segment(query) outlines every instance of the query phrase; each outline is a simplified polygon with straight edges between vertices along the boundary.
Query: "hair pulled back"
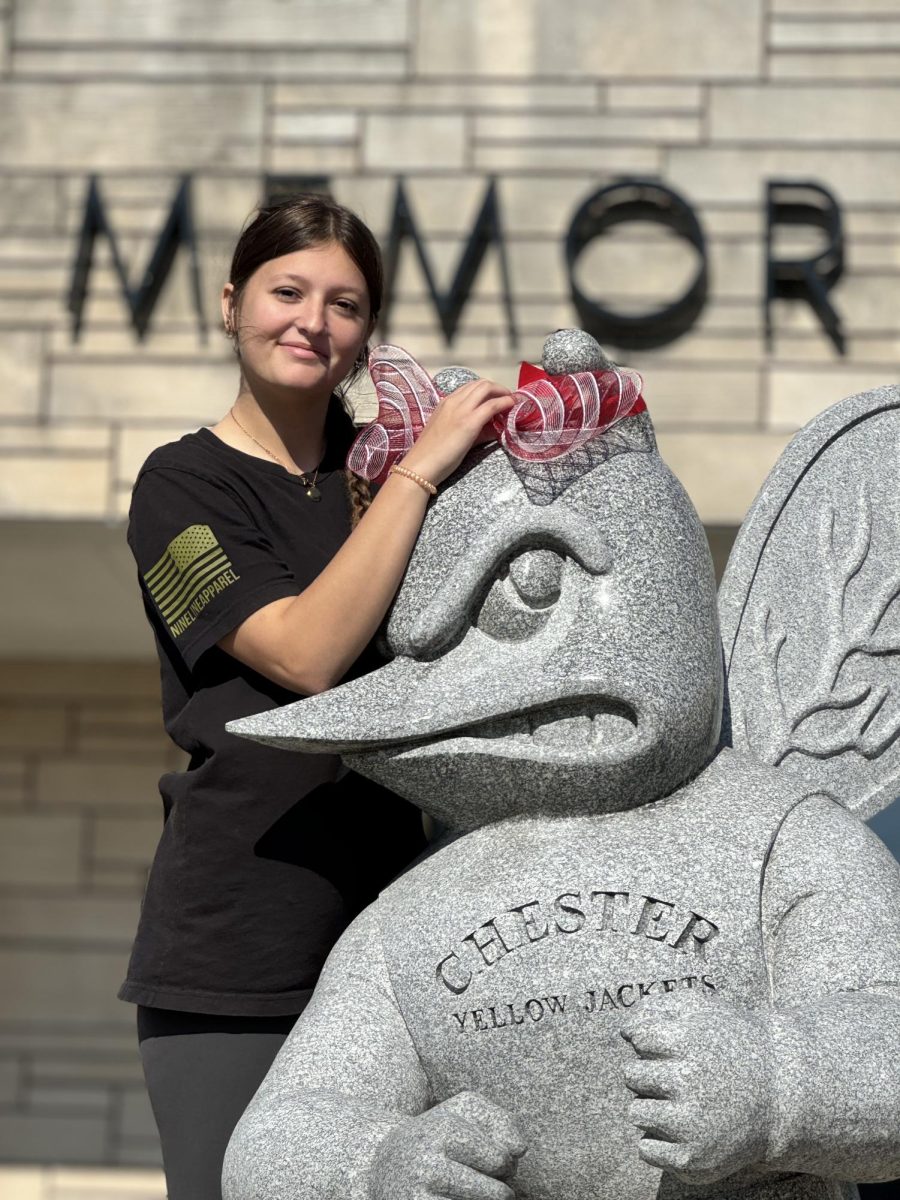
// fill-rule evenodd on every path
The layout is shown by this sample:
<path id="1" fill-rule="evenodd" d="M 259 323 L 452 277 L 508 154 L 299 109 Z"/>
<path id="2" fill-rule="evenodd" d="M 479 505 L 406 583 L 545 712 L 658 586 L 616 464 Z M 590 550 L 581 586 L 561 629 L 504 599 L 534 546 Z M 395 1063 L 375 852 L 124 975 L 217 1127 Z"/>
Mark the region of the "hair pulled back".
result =
<path id="1" fill-rule="evenodd" d="M 239 237 L 232 259 L 229 278 L 234 290 L 233 301 L 238 306 L 244 287 L 256 270 L 268 261 L 306 248 L 333 243 L 339 245 L 358 267 L 366 282 L 373 321 L 379 314 L 383 296 L 383 273 L 380 250 L 373 234 L 355 213 L 326 196 L 318 193 L 301 193 L 260 208 Z"/>
<path id="2" fill-rule="evenodd" d="M 265 262 L 310 247 L 338 244 L 359 269 L 366 283 L 373 326 L 381 310 L 384 284 L 380 249 L 371 231 L 354 212 L 320 193 L 301 193 L 261 207 L 239 237 L 233 254 L 229 276 L 233 289 L 231 300 L 232 319 L 229 331 L 234 338 L 242 294 L 250 278 Z M 354 368 L 330 403 L 326 420 L 326 438 L 331 446 L 347 451 L 356 431 L 345 397 L 345 387 L 364 371 L 369 351 L 365 345 Z M 356 525 L 371 501 L 368 483 L 349 471 L 345 471 L 351 504 L 352 524 Z"/>

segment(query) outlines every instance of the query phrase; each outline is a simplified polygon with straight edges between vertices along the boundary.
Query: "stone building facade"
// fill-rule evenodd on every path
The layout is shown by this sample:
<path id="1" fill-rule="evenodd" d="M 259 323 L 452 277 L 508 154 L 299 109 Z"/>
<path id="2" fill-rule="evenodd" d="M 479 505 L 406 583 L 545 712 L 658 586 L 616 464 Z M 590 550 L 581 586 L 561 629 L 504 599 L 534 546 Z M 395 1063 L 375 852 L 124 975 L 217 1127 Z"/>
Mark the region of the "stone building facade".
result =
<path id="1" fill-rule="evenodd" d="M 235 392 L 235 366 L 216 315 L 233 237 L 267 188 L 325 187 L 358 210 L 386 241 L 400 178 L 440 291 L 447 292 L 493 178 L 518 344 L 511 346 L 499 247 L 492 243 L 461 307 L 454 345 L 448 347 L 412 241 L 403 242 L 390 315 L 390 336 L 434 368 L 454 360 L 509 382 L 521 357 L 537 357 L 545 333 L 576 321 L 570 279 L 612 311 L 645 314 L 681 296 L 697 269 L 697 253 L 667 225 L 630 221 L 591 241 L 570 276 L 562 250 L 575 210 L 598 189 L 622 179 L 659 181 L 686 201 L 704 229 L 710 282 L 705 307 L 685 334 L 654 349 L 609 349 L 643 373 L 663 453 L 690 491 L 717 545 L 724 545 L 791 432 L 839 397 L 898 378 L 900 350 L 900 0 L 571 0 L 563 6 L 546 0 L 155 0 L 0 0 L 0 545 L 4 558 L 4 615 L 0 632 L 0 1161 L 155 1164 L 157 1153 L 132 1041 L 133 1012 L 114 1000 L 160 820 L 155 778 L 177 761 L 160 730 L 155 666 L 122 536 L 132 479 L 150 449 L 222 414 Z M 806 301 L 775 298 L 766 340 L 767 182 L 817 183 L 840 207 L 845 270 L 829 294 L 846 342 L 841 355 Z M 96 238 L 77 341 L 69 301 L 90 186 L 93 179 L 136 301 L 149 263 L 186 176 L 197 258 L 181 243 L 139 340 L 107 237 Z M 831 234 L 802 225 L 775 230 L 772 257 L 812 256 Z"/>

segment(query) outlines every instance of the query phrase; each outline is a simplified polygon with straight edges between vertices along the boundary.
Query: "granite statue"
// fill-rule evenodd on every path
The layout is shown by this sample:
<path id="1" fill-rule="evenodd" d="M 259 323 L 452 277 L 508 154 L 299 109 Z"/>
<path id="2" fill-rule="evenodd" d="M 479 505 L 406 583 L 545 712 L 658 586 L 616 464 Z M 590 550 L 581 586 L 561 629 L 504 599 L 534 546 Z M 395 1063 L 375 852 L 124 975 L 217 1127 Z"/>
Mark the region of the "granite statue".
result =
<path id="1" fill-rule="evenodd" d="M 785 450 L 741 528 L 718 598 L 703 528 L 685 492 L 658 455 L 649 413 L 634 402 L 561 451 L 522 457 L 505 437 L 474 452 L 433 503 L 384 633 L 393 658 L 385 667 L 322 695 L 233 724 L 234 732 L 282 747 L 340 753 L 349 765 L 409 797 L 449 832 L 350 926 L 330 957 L 314 996 L 233 1136 L 224 1171 L 226 1200 L 426 1200 L 645 1200 L 682 1197 L 812 1200 L 858 1195 L 855 1182 L 900 1176 L 900 875 L 895 861 L 862 820 L 900 791 L 900 508 L 894 471 L 900 452 L 900 387 L 885 387 L 847 400 L 816 418 Z M 575 331 L 552 338 L 532 398 L 566 378 L 623 391 L 635 381 Z M 376 355 L 376 381 L 437 399 L 438 391 L 416 363 L 390 347 Z"/>

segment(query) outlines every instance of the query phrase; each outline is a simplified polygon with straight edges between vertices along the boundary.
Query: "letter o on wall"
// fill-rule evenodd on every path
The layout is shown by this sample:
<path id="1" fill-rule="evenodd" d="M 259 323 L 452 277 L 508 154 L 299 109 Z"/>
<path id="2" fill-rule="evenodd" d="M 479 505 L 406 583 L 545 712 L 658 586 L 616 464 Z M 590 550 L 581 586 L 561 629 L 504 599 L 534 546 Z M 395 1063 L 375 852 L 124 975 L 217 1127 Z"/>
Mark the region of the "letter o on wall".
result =
<path id="1" fill-rule="evenodd" d="M 583 328 L 600 341 L 628 349 L 649 349 L 668 344 L 683 335 L 694 324 L 706 302 L 708 291 L 708 261 L 704 233 L 695 212 L 679 194 L 657 182 L 627 179 L 600 189 L 584 202 L 573 217 L 566 237 L 565 252 L 572 300 Z M 649 221 L 669 227 L 690 243 L 697 251 L 699 262 L 694 278 L 684 295 L 656 310 L 642 315 L 617 314 L 586 294 L 576 282 L 575 267 L 580 254 L 590 242 L 617 224 L 637 220 Z"/>

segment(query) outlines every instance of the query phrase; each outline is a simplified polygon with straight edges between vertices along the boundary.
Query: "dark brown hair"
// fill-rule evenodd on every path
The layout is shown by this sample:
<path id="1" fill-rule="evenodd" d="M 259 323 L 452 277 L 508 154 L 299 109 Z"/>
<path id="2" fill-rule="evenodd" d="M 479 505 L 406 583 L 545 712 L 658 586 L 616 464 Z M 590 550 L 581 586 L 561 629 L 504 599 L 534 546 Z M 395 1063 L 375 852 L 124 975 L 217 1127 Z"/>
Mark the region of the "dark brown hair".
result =
<path id="1" fill-rule="evenodd" d="M 268 261 L 306 248 L 334 243 L 343 249 L 359 269 L 366 283 L 373 326 L 380 311 L 383 298 L 383 270 L 379 246 L 370 230 L 355 213 L 320 193 L 302 193 L 259 208 L 239 238 L 233 254 L 229 276 L 232 286 L 231 309 L 236 316 L 244 288 L 255 271 Z M 366 368 L 369 347 L 365 345 L 355 366 L 331 401 L 326 421 L 326 436 L 333 452 L 336 444 L 344 454 L 356 433 L 344 391 Z M 371 501 L 368 482 L 345 470 L 351 505 L 352 525 L 357 524 Z M 236 339 L 234 322 L 228 333 Z"/>

